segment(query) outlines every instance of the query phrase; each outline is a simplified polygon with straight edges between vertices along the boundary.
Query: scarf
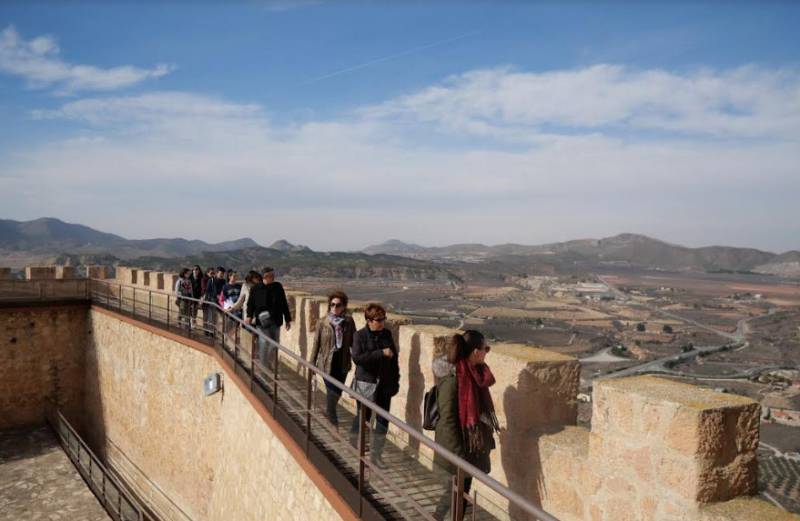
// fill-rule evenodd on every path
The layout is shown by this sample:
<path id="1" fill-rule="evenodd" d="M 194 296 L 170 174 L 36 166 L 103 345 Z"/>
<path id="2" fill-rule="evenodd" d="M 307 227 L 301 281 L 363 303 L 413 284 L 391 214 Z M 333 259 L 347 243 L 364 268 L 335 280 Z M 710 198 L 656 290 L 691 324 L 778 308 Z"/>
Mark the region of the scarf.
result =
<path id="1" fill-rule="evenodd" d="M 345 316 L 339 316 L 329 313 L 328 316 L 328 320 L 334 328 L 335 336 L 335 346 L 336 350 L 341 349 L 343 341 L 343 327 L 342 325 L 345 320 Z"/>
<path id="2" fill-rule="evenodd" d="M 495 416 L 493 403 L 489 390 L 496 380 L 487 364 L 471 365 L 463 358 L 456 365 L 456 375 L 457 381 L 459 417 L 466 446 L 468 452 L 473 453 L 480 451 L 485 444 L 479 426 L 482 414 L 487 416 L 492 430 L 499 430 L 499 425 Z"/>

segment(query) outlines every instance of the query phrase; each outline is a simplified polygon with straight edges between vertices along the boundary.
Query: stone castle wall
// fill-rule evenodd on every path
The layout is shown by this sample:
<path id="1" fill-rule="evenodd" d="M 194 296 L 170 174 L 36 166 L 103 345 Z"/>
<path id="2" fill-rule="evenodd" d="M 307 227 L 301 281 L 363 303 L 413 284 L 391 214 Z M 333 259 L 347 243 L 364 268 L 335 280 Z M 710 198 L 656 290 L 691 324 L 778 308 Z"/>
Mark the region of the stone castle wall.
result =
<path id="1" fill-rule="evenodd" d="M 57 405 L 78 420 L 82 409 L 83 375 L 86 342 L 88 337 L 87 306 L 83 304 L 41 307 L 21 307 L 0 309 L 0 429 L 45 423 L 48 408 Z"/>
<path id="2" fill-rule="evenodd" d="M 338 519 L 342 516 L 332 507 L 328 498 L 297 461 L 286 444 L 258 413 L 255 406 L 227 374 L 211 351 L 191 347 L 98 310 L 92 310 L 90 316 L 92 334 L 86 356 L 86 435 L 116 469 L 128 470 L 127 479 L 147 489 L 141 478 L 144 474 L 193 519 L 252 521 L 266 519 Z M 208 397 L 203 396 L 202 383 L 205 375 L 223 372 L 224 392 Z M 132 472 L 130 462 L 134 462 L 139 471 Z M 170 511 L 170 505 L 162 505 L 162 511 Z"/>

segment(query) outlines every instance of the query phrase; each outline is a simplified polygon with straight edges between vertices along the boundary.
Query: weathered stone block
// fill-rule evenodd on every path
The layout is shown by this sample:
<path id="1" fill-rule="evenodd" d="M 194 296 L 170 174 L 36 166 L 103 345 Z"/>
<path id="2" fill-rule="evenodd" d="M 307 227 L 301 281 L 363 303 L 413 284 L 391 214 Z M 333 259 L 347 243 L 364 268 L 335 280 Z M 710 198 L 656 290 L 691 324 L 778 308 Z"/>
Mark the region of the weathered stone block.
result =
<path id="1" fill-rule="evenodd" d="M 56 266 L 56 279 L 70 279 L 77 278 L 77 271 L 76 267 L 70 266 L 64 266 L 58 265 L 60 266 Z"/>
<path id="2" fill-rule="evenodd" d="M 627 461 L 639 479 L 649 478 L 687 501 L 704 503 L 729 499 L 738 495 L 754 493 L 756 485 L 755 451 L 758 443 L 759 405 L 748 398 L 709 391 L 698 387 L 653 377 L 635 377 L 597 382 L 595 386 L 592 431 L 591 456 L 596 463 L 622 462 Z M 652 475 L 648 470 L 647 460 L 655 464 Z"/>
<path id="3" fill-rule="evenodd" d="M 25 278 L 28 280 L 55 279 L 56 277 L 56 266 L 29 266 L 25 268 Z"/>
<path id="4" fill-rule="evenodd" d="M 108 279 L 108 269 L 106 266 L 102 266 L 96 265 L 98 266 L 87 266 L 87 277 L 95 279 Z"/>

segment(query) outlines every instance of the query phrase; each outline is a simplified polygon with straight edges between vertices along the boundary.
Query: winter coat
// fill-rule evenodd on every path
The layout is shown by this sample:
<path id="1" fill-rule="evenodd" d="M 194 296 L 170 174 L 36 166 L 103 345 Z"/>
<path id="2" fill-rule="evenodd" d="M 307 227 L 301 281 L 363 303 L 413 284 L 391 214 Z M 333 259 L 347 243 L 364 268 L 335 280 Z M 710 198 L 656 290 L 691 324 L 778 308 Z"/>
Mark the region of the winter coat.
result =
<path id="1" fill-rule="evenodd" d="M 328 374 L 332 374 L 331 367 L 333 357 L 336 352 L 335 331 L 333 326 L 326 318 L 320 321 L 315 335 L 310 361 L 318 368 Z M 350 350 L 353 344 L 356 327 L 352 317 L 347 316 L 342 323 L 341 370 L 341 375 L 346 375 L 350 370 L 352 366 Z"/>
<path id="2" fill-rule="evenodd" d="M 235 312 L 239 311 L 245 313 L 247 308 L 247 304 L 250 291 L 253 285 L 249 283 L 244 283 L 241 288 L 241 291 L 238 298 L 234 304 L 229 310 L 231 312 Z M 246 314 L 243 318 L 248 318 Z"/>
<path id="3" fill-rule="evenodd" d="M 484 449 L 475 453 L 467 453 L 459 417 L 458 388 L 454 365 L 449 363 L 443 356 L 433 360 L 433 372 L 438 382 L 436 386 L 436 397 L 439 414 L 439 419 L 436 426 L 434 440 L 439 444 L 487 474 L 491 471 L 490 454 L 495 445 L 491 427 L 481 422 L 481 427 L 484 435 L 488 441 Z M 451 473 L 455 473 L 455 466 L 440 456 L 434 454 L 434 463 L 440 468 Z"/>
<path id="4" fill-rule="evenodd" d="M 398 394 L 400 376 L 399 372 L 398 351 L 391 333 L 388 329 L 377 331 L 371 331 L 367 325 L 355 334 L 351 351 L 352 360 L 356 365 L 355 379 L 372 383 L 378 382 L 377 392 L 386 398 Z M 395 353 L 390 359 L 381 352 L 385 348 L 389 348 Z"/>
<path id="5" fill-rule="evenodd" d="M 280 327 L 285 323 L 291 323 L 291 316 L 285 292 L 282 286 L 279 282 L 273 282 L 266 285 L 262 283 L 257 284 L 251 288 L 246 307 L 246 316 L 257 318 L 262 311 L 269 311 L 270 317 L 271 325 Z"/>
<path id="6" fill-rule="evenodd" d="M 465 458 L 466 452 L 459 420 L 457 386 L 454 366 L 443 357 L 435 359 L 433 363 L 433 372 L 438 382 L 436 386 L 436 399 L 439 417 L 435 430 L 435 441 L 459 457 Z M 438 467 L 451 473 L 455 473 L 455 466 L 440 456 L 434 454 L 434 463 Z"/>

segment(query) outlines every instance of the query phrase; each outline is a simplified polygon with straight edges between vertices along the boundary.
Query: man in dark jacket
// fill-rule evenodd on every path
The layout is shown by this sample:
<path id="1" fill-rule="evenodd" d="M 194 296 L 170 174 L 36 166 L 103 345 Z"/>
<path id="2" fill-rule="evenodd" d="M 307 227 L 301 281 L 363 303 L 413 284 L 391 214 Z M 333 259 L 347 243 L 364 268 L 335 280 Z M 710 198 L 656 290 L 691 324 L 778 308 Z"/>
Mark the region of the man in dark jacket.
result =
<path id="1" fill-rule="evenodd" d="M 285 292 L 283 286 L 275 280 L 274 269 L 268 267 L 263 270 L 262 280 L 257 282 L 251 289 L 247 304 L 247 311 L 248 323 L 253 323 L 268 337 L 278 343 L 280 339 L 280 327 L 285 324 L 286 331 L 290 330 L 292 320 Z M 259 358 L 263 366 L 267 366 L 273 351 L 273 346 L 259 337 Z"/>
<path id="2" fill-rule="evenodd" d="M 399 391 L 399 375 L 398 351 L 390 331 L 385 329 L 386 313 L 382 306 L 373 303 L 368 305 L 365 311 L 367 325 L 355 334 L 351 351 L 352 360 L 356 365 L 354 389 L 363 394 L 368 390 L 372 390 L 372 396 L 364 396 L 389 412 L 392 397 Z M 376 419 L 376 426 L 373 432 L 370 454 L 371 461 L 380 468 L 386 468 L 382 458 L 382 453 L 388 429 L 388 419 L 378 415 Z M 359 412 L 357 412 L 351 430 L 351 434 L 357 434 L 359 427 Z M 371 417 L 371 409 L 364 412 L 368 422 Z"/>
<path id="3" fill-rule="evenodd" d="M 225 268 L 220 266 L 217 270 L 216 276 L 211 276 L 206 282 L 203 300 L 209 303 L 216 303 L 225 283 Z M 213 336 L 216 329 L 217 317 L 220 316 L 219 310 L 212 304 L 204 304 L 203 312 L 204 318 L 205 334 L 208 336 Z"/>

